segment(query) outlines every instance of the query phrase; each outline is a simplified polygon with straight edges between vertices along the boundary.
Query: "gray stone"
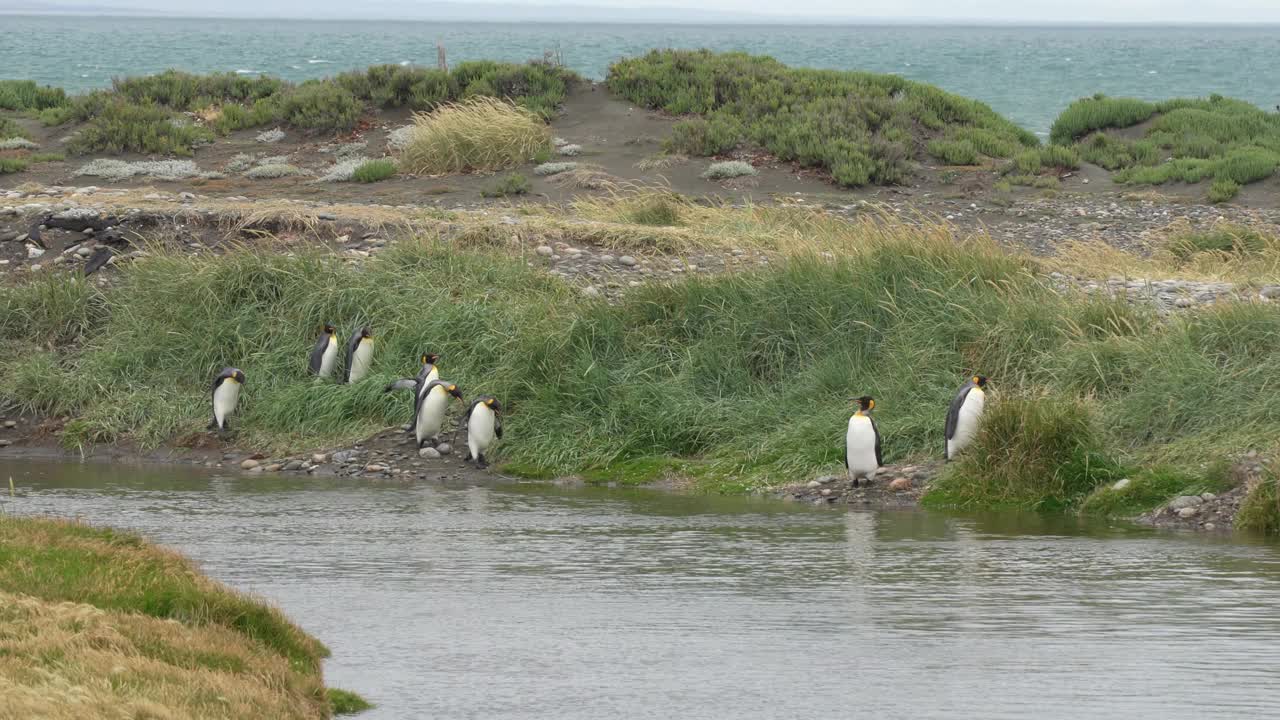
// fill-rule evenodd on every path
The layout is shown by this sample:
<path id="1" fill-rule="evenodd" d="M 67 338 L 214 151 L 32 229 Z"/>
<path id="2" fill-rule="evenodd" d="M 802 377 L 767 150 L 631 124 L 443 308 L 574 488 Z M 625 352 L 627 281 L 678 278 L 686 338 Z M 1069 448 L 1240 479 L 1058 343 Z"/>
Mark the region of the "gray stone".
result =
<path id="1" fill-rule="evenodd" d="M 260 462 L 255 459 L 250 458 L 242 461 L 240 465 L 242 469 L 249 470 L 260 467 Z"/>
<path id="2" fill-rule="evenodd" d="M 348 464 L 357 457 L 358 453 L 351 450 L 335 452 L 332 457 L 333 462 L 340 464 Z"/>
<path id="3" fill-rule="evenodd" d="M 818 480 L 814 480 L 807 483 L 807 487 L 813 489 L 819 488 L 821 484 Z"/>
<path id="4" fill-rule="evenodd" d="M 1210 501 L 1216 499 L 1216 494 L 1207 492 L 1200 495 L 1201 499 L 1205 501 Z"/>
<path id="5" fill-rule="evenodd" d="M 1200 508 L 1194 507 L 1183 507 L 1177 511 L 1179 517 L 1185 519 L 1193 517 L 1198 514 Z"/>
<path id="6" fill-rule="evenodd" d="M 1202 526 L 1206 530 L 1212 530 L 1216 529 L 1216 525 L 1211 522 L 1207 522 Z"/>
<path id="7" fill-rule="evenodd" d="M 834 475 L 825 475 L 827 476 L 822 476 L 816 479 L 816 482 L 820 484 L 828 484 L 839 481 L 841 479 L 840 476 Z"/>
<path id="8" fill-rule="evenodd" d="M 81 257 L 86 257 L 90 256 L 93 252 L 91 248 L 82 246 L 76 249 L 75 254 Z"/>
<path id="9" fill-rule="evenodd" d="M 272 463 L 263 467 L 266 472 L 279 472 L 282 468 L 282 464 L 278 463 Z"/>
<path id="10" fill-rule="evenodd" d="M 637 263 L 636 259 L 631 256 L 625 255 L 618 258 L 618 261 L 621 265 L 629 267 L 635 266 Z"/>
<path id="11" fill-rule="evenodd" d="M 16 427 L 17 422 L 12 420 L 8 420 L 4 422 L 4 428 L 12 428 Z"/>
<path id="12" fill-rule="evenodd" d="M 0 439 L 0 447 L 6 447 L 10 445 L 11 441 L 7 439 Z"/>
<path id="13" fill-rule="evenodd" d="M 452 451 L 452 446 L 448 443 L 439 443 L 435 448 L 440 455 L 449 455 Z"/>
<path id="14" fill-rule="evenodd" d="M 600 290 L 594 286 L 588 286 L 581 291 L 586 297 L 593 298 L 599 297 L 600 293 Z"/>
<path id="15" fill-rule="evenodd" d="M 1123 490 L 1131 485 L 1131 480 L 1128 478 L 1123 478 L 1112 485 L 1112 490 L 1118 491 Z"/>
<path id="16" fill-rule="evenodd" d="M 8 242 L 16 239 L 19 233 L 15 231 L 10 231 L 0 230 L 0 242 Z"/>
<path id="17" fill-rule="evenodd" d="M 326 462 L 328 458 L 326 454 L 322 453 L 314 453 L 311 457 L 312 462 L 316 464 L 322 464 Z"/>
<path id="18" fill-rule="evenodd" d="M 387 471 L 389 468 L 385 465 L 373 463 L 365 466 L 363 470 L 367 473 L 379 473 Z"/>
<path id="19" fill-rule="evenodd" d="M 1280 285 L 1270 285 L 1262 288 L 1259 293 L 1261 297 L 1269 299 L 1280 299 Z"/>
<path id="20" fill-rule="evenodd" d="M 45 254 L 45 250 L 41 248 L 33 246 L 27 246 L 27 255 L 28 259 L 33 259 L 41 257 Z"/>
<path id="21" fill-rule="evenodd" d="M 420 449 L 418 453 L 421 458 L 430 459 L 438 459 L 441 457 L 441 453 L 433 447 L 425 447 Z"/>
<path id="22" fill-rule="evenodd" d="M 1203 501 L 1200 496 L 1187 495 L 1174 498 L 1169 504 L 1168 507 L 1173 510 L 1180 510 L 1186 508 L 1199 506 Z"/>
<path id="23" fill-rule="evenodd" d="M 543 245 L 537 247 L 535 251 L 539 256 L 548 257 L 554 254 L 554 250 L 549 246 Z"/>
<path id="24" fill-rule="evenodd" d="M 282 469 L 286 471 L 295 471 L 299 469 L 303 466 L 303 461 L 294 459 L 296 460 L 291 460 L 284 464 Z"/>
<path id="25" fill-rule="evenodd" d="M 1174 302 L 1174 306 L 1181 308 L 1187 308 L 1192 306 L 1194 302 L 1191 298 L 1183 297 L 1178 297 Z"/>

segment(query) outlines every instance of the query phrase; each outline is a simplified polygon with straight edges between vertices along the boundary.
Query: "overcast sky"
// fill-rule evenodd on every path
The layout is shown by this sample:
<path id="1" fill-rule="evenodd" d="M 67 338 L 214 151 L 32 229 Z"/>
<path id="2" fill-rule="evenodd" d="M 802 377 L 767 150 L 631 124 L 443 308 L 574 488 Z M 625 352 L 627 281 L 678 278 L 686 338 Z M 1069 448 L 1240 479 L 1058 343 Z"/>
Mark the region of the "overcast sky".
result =
<path id="1" fill-rule="evenodd" d="M 625 15 L 629 17 L 678 17 L 690 11 L 725 13 L 727 19 L 748 14 L 799 22 L 807 18 L 847 18 L 852 19 L 1035 22 L 1049 21 L 1083 23 L 1104 22 L 1173 23 L 1198 22 L 1239 23 L 1280 22 L 1280 0 L 879 0 L 875 2 L 860 0 L 696 0 L 687 3 L 679 0 L 490 0 L 499 4 L 547 8 L 546 20 L 559 21 L 572 18 L 572 10 L 563 6 L 588 6 L 600 8 L 630 8 L 651 11 Z M 188 15 L 197 14 L 291 17 L 359 17 L 363 15 L 382 17 L 430 18 L 434 7 L 443 16 L 442 4 L 428 0 L 376 0 L 352 3 L 347 0 L 225 0 L 215 3 L 199 0 L 0 0 L 0 9 L 54 9 L 71 6 L 129 9 Z M 501 13 L 487 12 L 480 6 L 475 19 L 502 20 Z M 472 4 L 466 0 L 444 1 L 455 10 Z"/>

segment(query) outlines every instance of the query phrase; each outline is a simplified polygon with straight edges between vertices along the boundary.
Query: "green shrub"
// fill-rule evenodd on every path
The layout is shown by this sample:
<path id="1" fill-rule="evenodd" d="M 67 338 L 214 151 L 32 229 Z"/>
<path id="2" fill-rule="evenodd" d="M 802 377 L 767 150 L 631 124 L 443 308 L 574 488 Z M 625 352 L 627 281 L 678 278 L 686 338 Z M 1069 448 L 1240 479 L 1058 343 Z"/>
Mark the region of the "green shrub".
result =
<path id="1" fill-rule="evenodd" d="M 1209 201 L 1216 204 L 1228 201 L 1234 198 L 1238 193 L 1240 189 L 1240 185 L 1236 182 L 1230 179 L 1216 179 L 1211 185 L 1208 194 Z"/>
<path id="2" fill-rule="evenodd" d="M 1008 506 L 1042 510 L 1059 510 L 1076 503 L 1102 483 L 1119 479 L 1122 468 L 1102 454 L 1103 443 L 1086 404 L 1067 397 L 1024 398 L 1008 397 L 990 401 L 975 440 L 931 487 L 924 500 L 932 506 Z"/>
<path id="3" fill-rule="evenodd" d="M 1080 158 L 1076 150 L 1072 148 L 1056 145 L 1048 145 L 1038 149 L 1041 165 L 1052 168 L 1073 170 L 1079 168 Z"/>
<path id="4" fill-rule="evenodd" d="M 376 107 L 408 107 L 419 110 L 429 110 L 458 97 L 458 89 L 452 77 L 446 72 L 434 69 L 416 68 L 394 65 L 380 65 L 370 67 L 366 70 L 343 73 L 334 80 L 357 98 Z"/>
<path id="5" fill-rule="evenodd" d="M 30 110 L 39 111 L 66 106 L 69 101 L 65 91 L 60 88 L 45 86 L 38 86 L 35 82 L 27 80 L 0 80 L 0 109 L 19 111 Z"/>
<path id="6" fill-rule="evenodd" d="M 956 141 L 936 139 L 928 142 L 928 152 L 950 165 L 975 165 L 978 161 L 978 151 L 969 141 L 965 140 Z"/>
<path id="7" fill-rule="evenodd" d="M 76 155 L 94 152 L 121 153 L 126 152 L 187 156 L 191 155 L 195 146 L 212 141 L 212 133 L 205 129 L 184 123 L 175 118 L 170 111 L 155 105 L 138 105 L 121 100 L 106 105 L 67 145 L 68 150 Z"/>
<path id="8" fill-rule="evenodd" d="M 154 104 L 181 111 L 195 110 L 226 102 L 249 103 L 278 94 L 287 87 L 285 81 L 263 75 L 252 77 L 229 72 L 198 75 L 171 69 L 155 75 L 125 78 L 112 81 L 115 93 L 128 99 L 137 104 Z"/>
<path id="9" fill-rule="evenodd" d="M 826 169 L 838 185 L 851 186 L 906 182 L 913 172 L 917 146 L 924 144 L 923 134 L 949 133 L 935 149 L 968 162 L 981 151 L 1003 155 L 1039 144 L 1034 136 L 997 115 L 986 105 L 893 75 L 789 68 L 768 57 L 705 51 L 653 51 L 643 56 L 620 61 L 609 67 L 609 90 L 640 105 L 678 115 L 701 115 L 678 123 L 666 147 L 672 151 L 701 155 L 720 154 L 744 142 L 760 146 L 784 161 Z"/>
<path id="10" fill-rule="evenodd" d="M 744 161 L 725 161 L 711 164 L 702 174 L 702 178 L 710 180 L 722 180 L 748 176 L 754 176 L 759 173 L 751 164 Z"/>
<path id="11" fill-rule="evenodd" d="M 397 166 L 394 161 L 386 159 L 377 159 L 367 161 L 359 165 L 353 172 L 352 179 L 358 182 L 369 183 L 381 181 L 395 176 L 397 172 Z"/>
<path id="12" fill-rule="evenodd" d="M 512 173 L 489 185 L 480 191 L 483 197 L 493 198 L 527 194 L 531 189 L 531 184 L 527 177 L 519 173 Z"/>
<path id="13" fill-rule="evenodd" d="M 1224 223 L 1220 223 L 1207 230 L 1195 231 L 1175 234 L 1166 241 L 1165 248 L 1180 262 L 1184 263 L 1197 254 L 1206 252 L 1227 253 L 1242 255 L 1256 254 L 1261 252 L 1269 246 L 1268 239 L 1257 230 L 1246 226 Z"/>
<path id="14" fill-rule="evenodd" d="M 1041 153 L 1037 150 L 1027 150 L 1020 153 L 1013 158 L 1012 168 L 1023 175 L 1029 176 L 1037 174 L 1041 168 Z"/>
<path id="15" fill-rule="evenodd" d="M 26 138 L 27 133 L 14 121 L 8 118 L 0 116 L 0 139 L 15 138 Z"/>
<path id="16" fill-rule="evenodd" d="M 676 226 L 681 224 L 678 200 L 665 193 L 651 193 L 641 197 L 626 211 L 626 220 L 635 224 L 650 226 Z"/>
<path id="17" fill-rule="evenodd" d="M 66 157 L 64 153 L 56 153 L 49 152 L 45 153 L 34 153 L 27 159 L 33 164 L 52 162 L 58 162 L 65 161 Z"/>
<path id="18" fill-rule="evenodd" d="M 308 81 L 284 97 L 281 110 L 283 120 L 294 127 L 329 132 L 347 131 L 354 127 L 362 111 L 361 105 L 349 91 L 335 84 L 317 81 Z"/>
<path id="19" fill-rule="evenodd" d="M 1113 98 L 1099 95 L 1075 101 L 1062 112 L 1051 127 L 1050 139 L 1053 144 L 1066 145 L 1094 131 L 1109 128 L 1125 128 L 1142 122 L 1152 117 L 1157 111 L 1157 107 L 1151 103 L 1129 98 Z"/>

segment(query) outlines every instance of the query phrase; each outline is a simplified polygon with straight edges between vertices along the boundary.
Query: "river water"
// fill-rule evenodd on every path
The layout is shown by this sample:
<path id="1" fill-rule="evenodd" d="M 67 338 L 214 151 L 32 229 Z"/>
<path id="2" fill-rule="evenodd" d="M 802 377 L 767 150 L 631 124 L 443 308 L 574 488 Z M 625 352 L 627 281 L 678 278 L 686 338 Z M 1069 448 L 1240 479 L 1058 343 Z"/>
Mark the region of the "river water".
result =
<path id="1" fill-rule="evenodd" d="M 1280 545 L 1255 540 L 1181 535 L 1032 515 L 952 516 L 923 512 L 844 512 L 738 498 L 683 497 L 655 492 L 559 488 L 537 485 L 452 486 L 213 474 L 181 468 L 0 461 L 0 478 L 12 475 L 18 497 L 2 499 L 6 511 L 64 516 L 131 528 L 188 553 L 219 581 L 267 597 L 334 651 L 325 671 L 328 684 L 358 691 L 379 706 L 361 718 L 743 719 L 748 718 L 1280 718 Z"/>

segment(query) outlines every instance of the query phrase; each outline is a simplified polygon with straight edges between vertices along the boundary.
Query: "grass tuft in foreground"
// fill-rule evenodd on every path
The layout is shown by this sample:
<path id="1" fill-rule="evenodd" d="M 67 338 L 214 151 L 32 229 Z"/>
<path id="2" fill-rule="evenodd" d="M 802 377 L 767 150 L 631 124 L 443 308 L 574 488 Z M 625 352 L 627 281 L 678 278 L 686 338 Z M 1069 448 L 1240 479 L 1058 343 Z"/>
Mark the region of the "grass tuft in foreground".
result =
<path id="1" fill-rule="evenodd" d="M 1272 467 L 1266 472 L 1251 489 L 1244 500 L 1236 517 L 1235 524 L 1237 529 L 1273 535 L 1280 535 L 1280 477 Z"/>
<path id="2" fill-rule="evenodd" d="M 328 718 L 336 706 L 321 682 L 320 663 L 329 651 L 270 606 L 207 579 L 179 554 L 151 545 L 135 534 L 55 520 L 0 516 L 0 624 L 13 631 L 0 634 L 0 692 L 12 717 L 102 717 L 106 716 Z M 338 691 L 344 708 L 358 707 L 360 699 Z"/>

